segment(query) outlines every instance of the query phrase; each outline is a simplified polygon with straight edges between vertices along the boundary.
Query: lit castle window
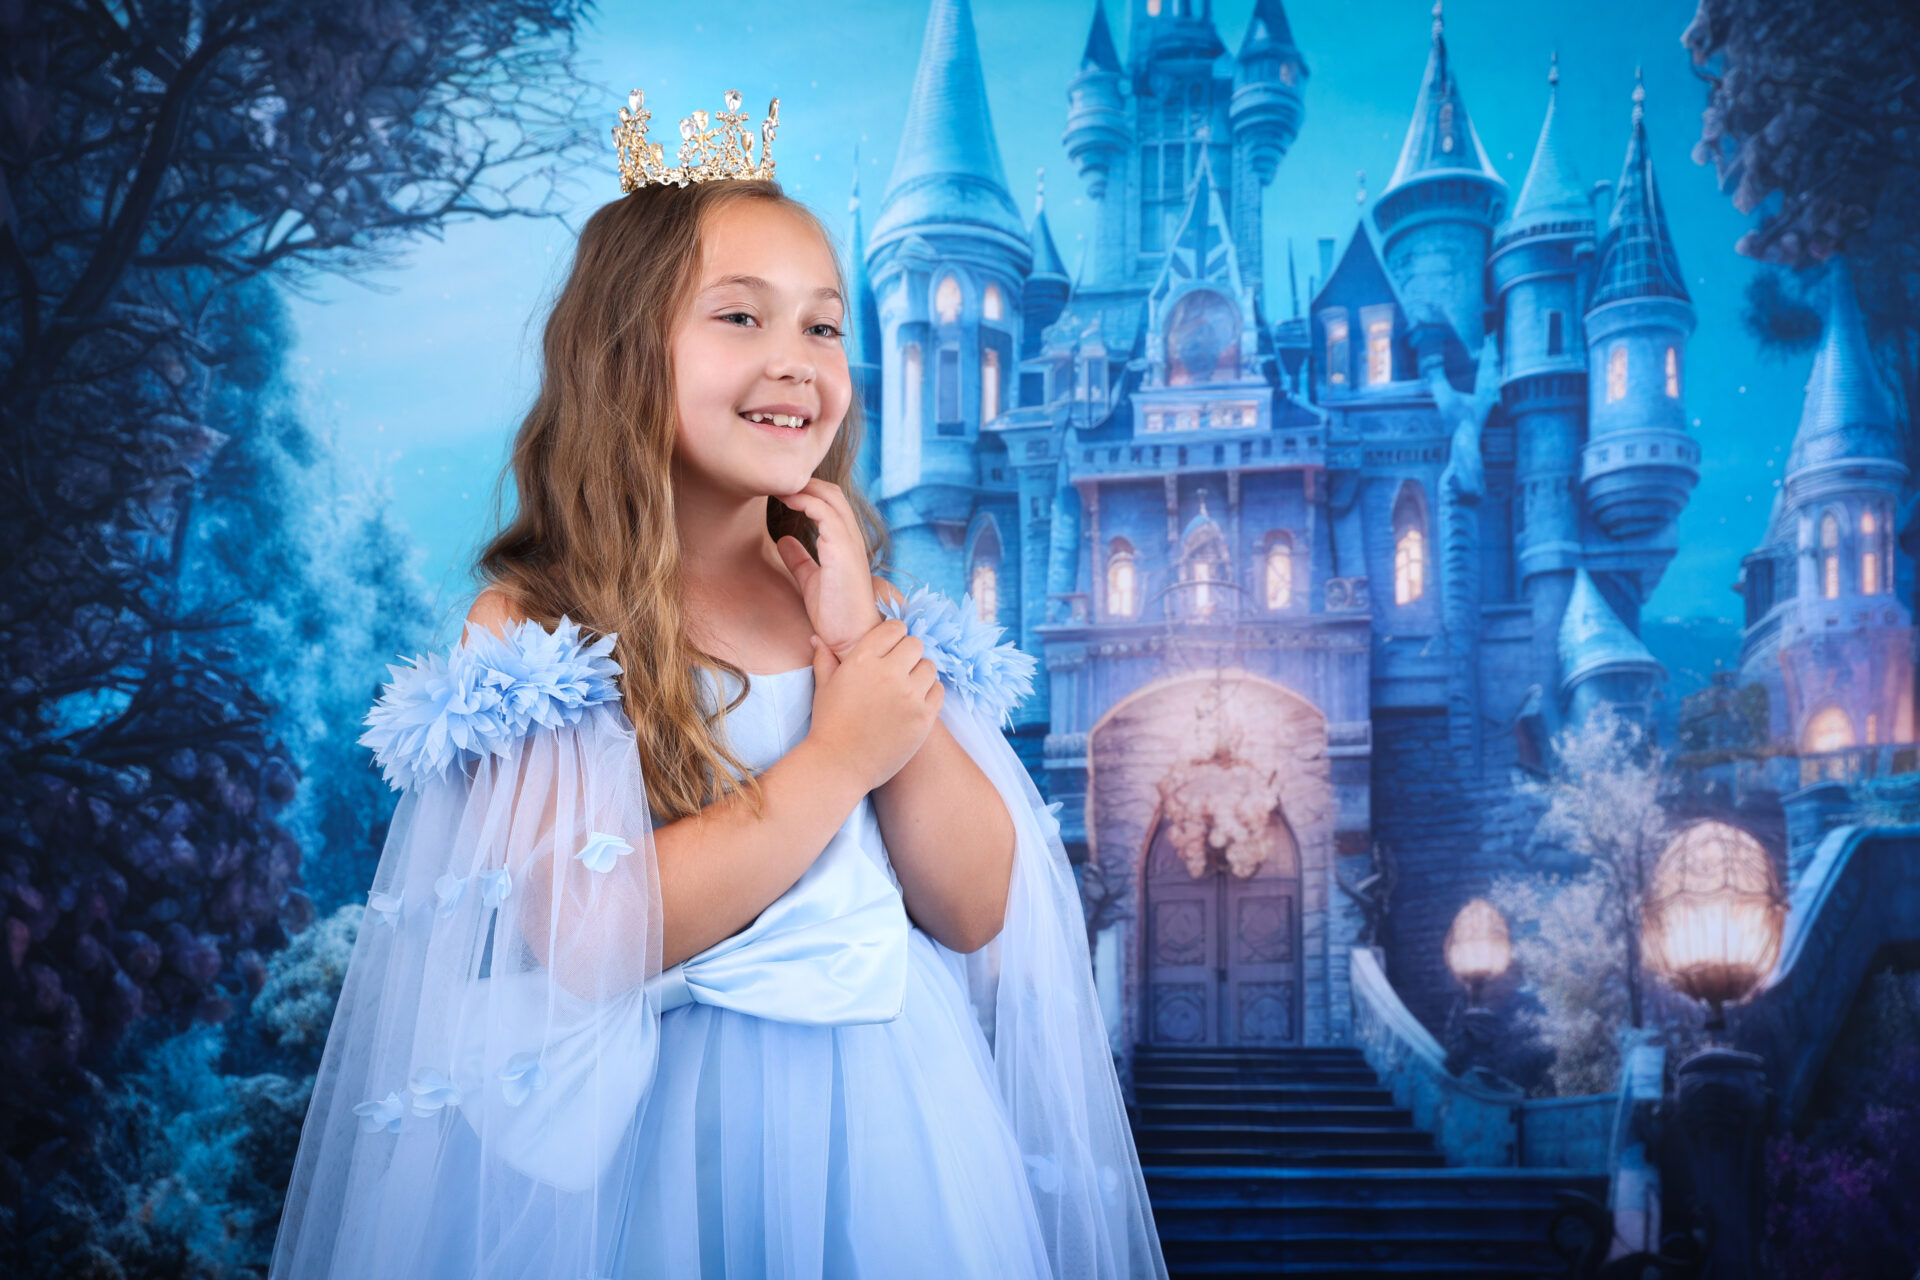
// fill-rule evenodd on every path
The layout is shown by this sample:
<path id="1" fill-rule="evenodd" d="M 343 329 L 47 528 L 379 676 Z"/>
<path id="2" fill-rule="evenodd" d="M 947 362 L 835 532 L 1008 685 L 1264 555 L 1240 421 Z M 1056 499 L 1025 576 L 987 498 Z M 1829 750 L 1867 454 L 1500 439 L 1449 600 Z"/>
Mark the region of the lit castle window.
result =
<path id="1" fill-rule="evenodd" d="M 1266 554 L 1264 582 L 1265 586 L 1265 606 L 1270 610 L 1282 609 L 1291 605 L 1293 598 L 1293 566 L 1292 547 L 1284 534 L 1276 535 Z"/>
<path id="2" fill-rule="evenodd" d="M 1608 403 L 1614 403 L 1624 399 L 1627 390 L 1628 360 L 1627 346 L 1623 343 L 1617 343 L 1611 348 L 1608 361 L 1606 398 Z"/>
<path id="3" fill-rule="evenodd" d="M 1860 518 L 1860 530 L 1862 547 L 1861 558 L 1861 593 L 1868 595 L 1878 594 L 1881 590 L 1879 573 L 1880 565 L 1879 542 L 1875 514 L 1871 511 L 1863 511 Z"/>
<path id="4" fill-rule="evenodd" d="M 975 564 L 972 571 L 970 589 L 979 619 L 984 623 L 993 624 L 997 622 L 998 614 L 997 591 L 997 572 L 992 564 L 983 561 Z"/>
<path id="5" fill-rule="evenodd" d="M 1839 521 L 1830 511 L 1822 517 L 1820 528 L 1820 538 L 1822 565 L 1822 596 L 1827 599 L 1837 599 L 1840 593 Z"/>
<path id="6" fill-rule="evenodd" d="M 1003 319 L 1003 300 L 1001 292 L 997 285 L 989 283 L 986 288 L 983 297 L 982 313 L 984 318 L 997 321 Z"/>
<path id="7" fill-rule="evenodd" d="M 1680 395 L 1680 381 L 1677 348 L 1673 346 L 1668 346 L 1665 353 L 1665 392 L 1668 397 L 1677 399 Z"/>
<path id="8" fill-rule="evenodd" d="M 1803 740 L 1803 751 L 1809 754 L 1845 750 L 1855 746 L 1855 738 L 1851 723 L 1845 711 L 1838 707 L 1829 707 L 1819 713 L 1808 723 Z"/>
<path id="9" fill-rule="evenodd" d="M 957 321 L 961 305 L 961 289 L 956 277 L 950 274 L 943 278 L 937 288 L 935 296 L 935 311 L 940 323 L 951 324 Z"/>
<path id="10" fill-rule="evenodd" d="M 990 348 L 982 352 L 981 379 L 981 401 L 980 420 L 983 425 L 998 416 L 1000 412 L 1000 367 L 999 352 Z"/>
<path id="11" fill-rule="evenodd" d="M 1424 596 L 1426 576 L 1426 524 L 1423 506 L 1413 486 L 1405 487 L 1396 503 L 1393 517 L 1394 535 L 1394 598 L 1397 605 L 1411 604 Z"/>
<path id="12" fill-rule="evenodd" d="M 1367 324 L 1367 381 L 1369 385 L 1380 385 L 1391 381 L 1392 372 L 1391 349 L 1391 319 L 1368 319 Z"/>
<path id="13" fill-rule="evenodd" d="M 1113 617 L 1133 617 L 1137 606 L 1137 572 L 1134 554 L 1130 542 L 1124 538 L 1116 538 L 1112 541 L 1107 567 L 1107 613 Z"/>
<path id="14" fill-rule="evenodd" d="M 1329 312 L 1324 319 L 1327 379 L 1330 384 L 1344 385 L 1348 382 L 1347 372 L 1349 357 L 1348 347 L 1349 333 L 1348 323 L 1344 316 L 1337 312 Z"/>

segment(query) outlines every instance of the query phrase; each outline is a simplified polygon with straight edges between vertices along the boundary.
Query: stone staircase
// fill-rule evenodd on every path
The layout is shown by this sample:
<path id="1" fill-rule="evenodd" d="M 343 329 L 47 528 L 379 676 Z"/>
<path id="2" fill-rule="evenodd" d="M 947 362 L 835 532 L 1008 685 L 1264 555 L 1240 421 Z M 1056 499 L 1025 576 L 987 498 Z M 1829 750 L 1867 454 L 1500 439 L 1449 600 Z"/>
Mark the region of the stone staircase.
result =
<path id="1" fill-rule="evenodd" d="M 1357 1048 L 1170 1049 L 1141 1046 L 1135 1053 L 1135 1137 L 1171 1277 L 1473 1277 L 1477 1280 L 1565 1275 L 1565 1266 L 1548 1246 L 1547 1229 L 1559 1189 L 1577 1190 L 1605 1199 L 1605 1178 L 1558 1170 L 1449 1168 L 1433 1142 L 1392 1099 Z"/>

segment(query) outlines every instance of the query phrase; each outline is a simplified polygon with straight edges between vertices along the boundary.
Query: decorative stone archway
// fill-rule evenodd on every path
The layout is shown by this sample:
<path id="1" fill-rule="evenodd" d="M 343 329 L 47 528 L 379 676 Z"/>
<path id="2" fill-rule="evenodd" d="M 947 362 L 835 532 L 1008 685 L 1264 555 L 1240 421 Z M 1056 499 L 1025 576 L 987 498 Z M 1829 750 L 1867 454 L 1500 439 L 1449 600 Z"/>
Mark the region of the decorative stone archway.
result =
<path id="1" fill-rule="evenodd" d="M 1263 854 L 1260 879 L 1299 885 L 1288 911 L 1298 919 L 1284 922 L 1299 990 L 1292 998 L 1287 1043 L 1328 1043 L 1334 1031 L 1329 1021 L 1330 961 L 1327 916 L 1332 874 L 1336 806 L 1327 753 L 1327 721 L 1319 707 L 1270 679 L 1239 669 L 1175 674 L 1144 686 L 1112 707 L 1089 731 L 1087 817 L 1089 859 L 1125 885 L 1131 912 L 1117 928 L 1121 966 L 1121 1050 L 1130 1058 L 1134 1044 L 1152 1041 L 1143 1017 L 1147 971 L 1144 944 L 1150 922 L 1148 855 L 1157 841 L 1167 842 L 1162 783 L 1197 756 L 1205 756 L 1215 728 L 1238 741 L 1237 756 L 1277 773 L 1278 812 L 1269 831 L 1270 858 Z M 1339 998 L 1345 999 L 1344 966 L 1338 981 Z M 1233 892 L 1229 883 L 1219 891 L 1223 900 Z"/>

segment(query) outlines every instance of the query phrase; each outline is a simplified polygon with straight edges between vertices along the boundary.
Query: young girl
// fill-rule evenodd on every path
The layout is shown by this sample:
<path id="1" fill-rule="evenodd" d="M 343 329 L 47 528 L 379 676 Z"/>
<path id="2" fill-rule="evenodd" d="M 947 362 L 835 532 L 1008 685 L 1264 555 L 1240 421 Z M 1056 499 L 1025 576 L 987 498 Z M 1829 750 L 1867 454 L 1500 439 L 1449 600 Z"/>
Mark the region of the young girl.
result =
<path id="1" fill-rule="evenodd" d="M 545 331 L 543 385 L 512 452 L 519 513 L 482 554 L 483 590 L 452 653 L 395 667 L 363 737 L 402 791 L 315 1085 L 272 1265 L 274 1277 L 1113 1277 L 1166 1275 L 1095 996 L 1078 897 L 1053 818 L 999 728 L 1031 683 L 1032 663 L 962 605 L 923 589 L 904 599 L 882 577 L 888 534 L 852 480 L 861 428 L 842 340 L 846 287 L 822 226 L 768 178 L 643 185 L 590 217 Z"/>

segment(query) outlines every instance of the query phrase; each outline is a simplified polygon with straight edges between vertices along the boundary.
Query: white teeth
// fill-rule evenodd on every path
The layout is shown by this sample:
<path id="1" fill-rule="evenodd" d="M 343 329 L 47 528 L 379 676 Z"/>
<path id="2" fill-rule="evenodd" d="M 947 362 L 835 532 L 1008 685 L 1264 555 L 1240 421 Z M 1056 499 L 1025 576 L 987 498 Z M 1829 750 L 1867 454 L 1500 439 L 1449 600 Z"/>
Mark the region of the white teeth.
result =
<path id="1" fill-rule="evenodd" d="M 803 426 L 807 420 L 798 416 L 776 414 L 754 413 L 743 414 L 751 421 L 771 423 L 778 426 L 791 428 Z"/>

